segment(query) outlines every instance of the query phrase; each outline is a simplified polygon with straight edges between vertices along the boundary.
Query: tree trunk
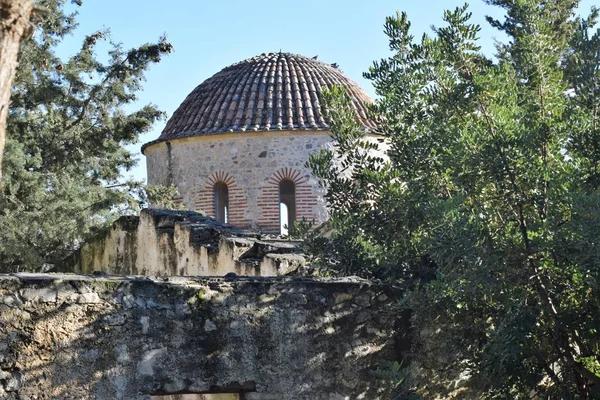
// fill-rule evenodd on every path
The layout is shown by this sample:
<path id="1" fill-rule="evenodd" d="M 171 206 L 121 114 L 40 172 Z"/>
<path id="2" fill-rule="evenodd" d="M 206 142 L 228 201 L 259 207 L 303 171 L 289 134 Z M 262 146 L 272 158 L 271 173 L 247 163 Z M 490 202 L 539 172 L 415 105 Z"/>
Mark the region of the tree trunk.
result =
<path id="1" fill-rule="evenodd" d="M 0 0 L 0 180 L 2 176 L 2 158 L 4 151 L 6 129 L 11 89 L 17 65 L 17 57 L 19 49 L 19 44 L 22 38 L 30 35 L 32 27 L 29 21 L 33 8 L 33 0 Z"/>

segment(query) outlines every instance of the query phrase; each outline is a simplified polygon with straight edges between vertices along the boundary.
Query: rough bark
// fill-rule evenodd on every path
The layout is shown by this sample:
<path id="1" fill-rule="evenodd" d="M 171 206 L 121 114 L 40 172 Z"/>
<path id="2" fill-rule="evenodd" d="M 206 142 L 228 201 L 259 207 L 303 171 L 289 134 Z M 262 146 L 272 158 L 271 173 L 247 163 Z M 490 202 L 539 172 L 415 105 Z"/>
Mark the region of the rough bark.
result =
<path id="1" fill-rule="evenodd" d="M 32 26 L 29 21 L 33 10 L 33 0 L 0 0 L 0 180 L 2 175 L 2 158 L 4 150 L 6 131 L 6 122 L 8 113 L 11 89 L 17 65 L 17 59 L 19 48 L 19 43 L 23 37 L 27 37 L 31 34 Z"/>

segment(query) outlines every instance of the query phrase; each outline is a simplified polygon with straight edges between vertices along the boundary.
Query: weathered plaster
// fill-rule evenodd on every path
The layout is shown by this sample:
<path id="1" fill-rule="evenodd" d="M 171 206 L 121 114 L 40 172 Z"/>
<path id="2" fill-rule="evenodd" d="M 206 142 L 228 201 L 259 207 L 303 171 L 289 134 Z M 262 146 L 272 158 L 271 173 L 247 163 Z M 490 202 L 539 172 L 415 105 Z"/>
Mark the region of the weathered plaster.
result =
<path id="1" fill-rule="evenodd" d="M 285 275 L 295 271 L 305 264 L 304 257 L 299 253 L 295 242 L 278 240 L 270 240 L 256 233 L 222 224 L 212 219 L 190 211 L 147 209 L 141 212 L 139 217 L 131 216 L 119 218 L 109 230 L 86 243 L 71 257 L 65 261 L 57 270 L 63 272 L 90 273 L 97 271 L 103 271 L 114 274 L 152 275 L 187 275 L 221 276 L 231 273 L 247 276 L 270 276 Z"/>

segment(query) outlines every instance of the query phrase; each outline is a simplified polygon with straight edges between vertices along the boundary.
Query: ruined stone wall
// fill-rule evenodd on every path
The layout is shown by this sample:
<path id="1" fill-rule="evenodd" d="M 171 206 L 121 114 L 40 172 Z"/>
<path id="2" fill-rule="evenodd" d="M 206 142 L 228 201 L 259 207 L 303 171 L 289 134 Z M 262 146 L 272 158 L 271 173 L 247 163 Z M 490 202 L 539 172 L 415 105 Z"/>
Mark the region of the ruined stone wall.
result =
<path id="1" fill-rule="evenodd" d="M 389 399 L 390 395 L 370 372 L 398 359 L 402 344 L 398 313 L 394 306 L 400 295 L 396 287 L 373 284 L 359 279 L 256 278 L 220 279 L 92 277 L 70 275 L 38 274 L 0 275 L 0 399 L 147 399 L 167 395 L 201 393 L 240 393 L 236 398 L 259 400 L 299 400 Z"/>
<path id="2" fill-rule="evenodd" d="M 114 274 L 147 275 L 175 275 L 188 276 L 192 275 L 221 276 L 231 273 L 248 276 L 271 276 L 284 275 L 294 272 L 304 265 L 304 257 L 300 254 L 294 242 L 264 238 L 259 234 L 223 224 L 195 212 L 176 210 L 146 209 L 141 212 L 139 217 L 133 216 L 122 217 L 114 223 L 110 229 L 84 244 L 56 270 L 62 272 L 89 273 L 102 271 Z"/>
<path id="3" fill-rule="evenodd" d="M 235 226 L 248 227 L 274 233 L 279 231 L 279 211 L 278 184 L 283 179 L 291 179 L 296 183 L 297 206 L 297 217 L 322 222 L 327 218 L 323 196 L 324 192 L 305 166 L 310 154 L 330 143 L 331 139 L 327 131 L 279 131 L 275 132 L 251 132 L 193 137 L 155 144 L 146 148 L 148 184 L 161 185 L 175 184 L 187 209 L 206 212 L 208 216 L 214 216 L 213 187 L 217 181 L 225 182 L 230 189 L 229 210 L 229 222 Z"/>

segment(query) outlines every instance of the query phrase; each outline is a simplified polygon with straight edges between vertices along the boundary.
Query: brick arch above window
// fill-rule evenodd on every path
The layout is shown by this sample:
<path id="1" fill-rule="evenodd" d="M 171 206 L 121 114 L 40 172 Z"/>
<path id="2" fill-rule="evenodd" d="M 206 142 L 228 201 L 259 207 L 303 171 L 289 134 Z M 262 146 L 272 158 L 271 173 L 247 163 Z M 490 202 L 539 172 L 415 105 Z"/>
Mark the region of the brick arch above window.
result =
<path id="1" fill-rule="evenodd" d="M 212 189 L 216 183 L 220 182 L 225 183 L 228 187 L 234 185 L 235 181 L 233 177 L 227 172 L 222 171 L 218 171 L 213 173 L 208 177 L 207 182 L 207 186 L 211 187 Z"/>
<path id="2" fill-rule="evenodd" d="M 269 178 L 268 183 L 271 185 L 279 185 L 280 182 L 284 180 L 291 180 L 296 186 L 301 185 L 307 183 L 308 181 L 307 177 L 302 174 L 299 170 L 285 167 L 277 171 Z"/>
<path id="3" fill-rule="evenodd" d="M 201 211 L 214 218 L 215 216 L 215 197 L 214 188 L 217 183 L 223 183 L 227 185 L 228 193 L 228 223 L 236 226 L 247 227 L 249 223 L 244 216 L 247 209 L 247 200 L 244 191 L 237 184 L 234 178 L 230 173 L 223 171 L 216 171 L 209 176 L 204 187 L 199 190 L 196 195 L 194 204 L 196 211 Z"/>
<path id="4" fill-rule="evenodd" d="M 258 201 L 260 209 L 259 224 L 264 231 L 273 232 L 280 232 L 280 202 L 279 191 L 281 182 L 287 180 L 294 182 L 296 199 L 295 204 L 295 216 L 297 221 L 304 217 L 310 221 L 315 217 L 314 210 L 318 203 L 317 198 L 306 174 L 294 168 L 285 167 L 278 170 L 268 178 L 262 188 Z"/>

